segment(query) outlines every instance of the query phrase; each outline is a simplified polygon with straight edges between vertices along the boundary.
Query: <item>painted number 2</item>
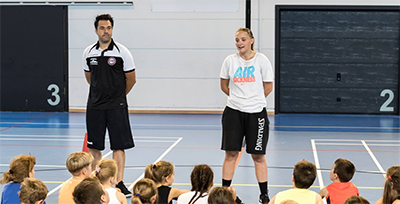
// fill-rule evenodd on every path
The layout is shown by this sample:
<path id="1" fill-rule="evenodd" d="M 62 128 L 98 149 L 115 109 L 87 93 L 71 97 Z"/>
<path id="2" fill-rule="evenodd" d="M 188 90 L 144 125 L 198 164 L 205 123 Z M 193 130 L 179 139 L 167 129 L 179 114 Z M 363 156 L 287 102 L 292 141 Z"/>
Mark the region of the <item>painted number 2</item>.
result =
<path id="1" fill-rule="evenodd" d="M 382 91 L 380 95 L 381 97 L 385 97 L 388 93 L 389 96 L 387 100 L 383 103 L 380 109 L 381 112 L 392 112 L 394 111 L 394 107 L 388 107 L 388 105 L 392 102 L 394 98 L 394 94 L 392 90 L 388 89 L 386 89 Z"/>
<path id="2" fill-rule="evenodd" d="M 55 106 L 59 104 L 60 102 L 60 96 L 58 95 L 59 91 L 59 87 L 55 84 L 50 84 L 47 89 L 48 91 L 52 91 L 52 96 L 56 97 L 55 98 L 54 102 L 52 99 L 47 99 L 47 101 L 51 106 Z"/>

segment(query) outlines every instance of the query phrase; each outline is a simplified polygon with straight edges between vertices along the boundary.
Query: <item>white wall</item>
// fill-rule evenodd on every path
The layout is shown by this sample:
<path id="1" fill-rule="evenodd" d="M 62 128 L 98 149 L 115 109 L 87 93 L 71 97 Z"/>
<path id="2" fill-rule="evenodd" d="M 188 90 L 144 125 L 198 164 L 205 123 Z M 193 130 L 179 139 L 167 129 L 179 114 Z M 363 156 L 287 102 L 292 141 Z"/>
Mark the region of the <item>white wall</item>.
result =
<path id="1" fill-rule="evenodd" d="M 135 110 L 222 110 L 226 102 L 226 97 L 219 88 L 219 76 L 220 68 L 225 57 L 229 54 L 236 52 L 234 41 L 235 31 L 240 27 L 244 27 L 245 21 L 245 0 L 239 0 L 238 12 L 211 12 L 207 13 L 195 12 L 151 12 L 151 0 L 136 0 L 133 6 L 69 6 L 69 102 L 70 108 L 85 108 L 89 87 L 86 82 L 82 68 L 82 52 L 85 47 L 97 41 L 97 37 L 94 32 L 93 20 L 98 14 L 109 13 L 113 16 L 115 21 L 113 38 L 128 47 L 134 58 L 136 66 L 137 83 L 128 96 L 129 108 Z M 311 0 L 305 1 L 291 0 L 252 0 L 252 29 L 255 36 L 255 49 L 265 54 L 270 60 L 274 66 L 274 48 L 275 5 L 400 5 L 400 0 Z M 274 111 L 274 91 L 267 98 L 267 107 L 269 111 Z"/>

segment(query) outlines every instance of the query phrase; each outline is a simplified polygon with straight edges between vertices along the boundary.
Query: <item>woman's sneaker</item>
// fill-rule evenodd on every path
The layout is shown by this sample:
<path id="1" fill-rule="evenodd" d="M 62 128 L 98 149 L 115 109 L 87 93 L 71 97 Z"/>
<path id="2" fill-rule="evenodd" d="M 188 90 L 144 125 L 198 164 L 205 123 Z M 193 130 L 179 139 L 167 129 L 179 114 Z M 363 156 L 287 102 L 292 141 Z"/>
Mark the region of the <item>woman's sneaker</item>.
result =
<path id="1" fill-rule="evenodd" d="M 127 197 L 131 197 L 132 195 L 132 194 L 126 187 L 123 182 L 124 181 L 121 181 L 115 186 L 121 190 L 121 194 L 122 193 Z"/>
<path id="2" fill-rule="evenodd" d="M 259 202 L 259 204 L 268 204 L 270 200 L 268 195 L 266 194 L 262 195 L 260 195 Z"/>
<path id="3" fill-rule="evenodd" d="M 236 197 L 235 204 L 244 204 L 241 199 L 237 196 Z"/>

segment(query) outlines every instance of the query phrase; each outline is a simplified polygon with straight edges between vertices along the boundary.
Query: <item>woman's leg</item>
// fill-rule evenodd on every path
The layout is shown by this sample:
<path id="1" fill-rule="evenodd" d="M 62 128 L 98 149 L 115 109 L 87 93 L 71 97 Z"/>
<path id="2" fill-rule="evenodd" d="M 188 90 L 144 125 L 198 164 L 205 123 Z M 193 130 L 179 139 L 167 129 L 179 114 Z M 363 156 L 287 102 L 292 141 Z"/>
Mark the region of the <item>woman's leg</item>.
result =
<path id="1" fill-rule="evenodd" d="M 222 178 L 225 180 L 232 180 L 234 175 L 235 169 L 236 160 L 237 160 L 239 153 L 239 151 L 225 151 L 225 157 L 222 170 Z"/>
<path id="2" fill-rule="evenodd" d="M 267 181 L 268 179 L 268 172 L 266 160 L 265 155 L 253 154 L 252 153 L 252 158 L 254 162 L 255 166 L 255 171 L 258 182 L 262 183 Z"/>
<path id="3" fill-rule="evenodd" d="M 255 171 L 259 186 L 260 190 L 260 196 L 259 203 L 261 204 L 265 204 L 269 203 L 270 200 L 268 194 L 268 172 L 266 160 L 265 155 L 261 154 L 252 154 L 252 158 L 254 162 L 255 166 Z"/>

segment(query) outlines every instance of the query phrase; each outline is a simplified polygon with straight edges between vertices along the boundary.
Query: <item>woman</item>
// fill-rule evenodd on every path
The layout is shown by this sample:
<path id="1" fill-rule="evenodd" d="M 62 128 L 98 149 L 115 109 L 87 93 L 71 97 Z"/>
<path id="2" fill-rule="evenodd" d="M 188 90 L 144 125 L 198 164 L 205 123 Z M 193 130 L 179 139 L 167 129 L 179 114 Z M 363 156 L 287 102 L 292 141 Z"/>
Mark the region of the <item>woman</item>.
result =
<path id="1" fill-rule="evenodd" d="M 238 53 L 229 55 L 225 60 L 222 66 L 220 75 L 221 81 L 221 89 L 228 97 L 227 104 L 222 117 L 223 132 L 221 149 L 225 151 L 225 157 L 223 167 L 223 186 L 230 186 L 234 175 L 236 161 L 241 150 L 243 139 L 245 135 L 246 148 L 246 152 L 251 155 L 255 165 L 256 176 L 259 183 L 260 191 L 260 203 L 269 203 L 268 190 L 267 165 L 265 156 L 269 133 L 269 122 L 266 110 L 266 98 L 272 90 L 273 84 L 273 80 L 272 67 L 270 62 L 264 54 L 254 51 L 254 38 L 250 29 L 246 28 L 240 28 L 236 33 L 235 40 Z M 241 203 L 240 198 L 235 201 Z"/>

